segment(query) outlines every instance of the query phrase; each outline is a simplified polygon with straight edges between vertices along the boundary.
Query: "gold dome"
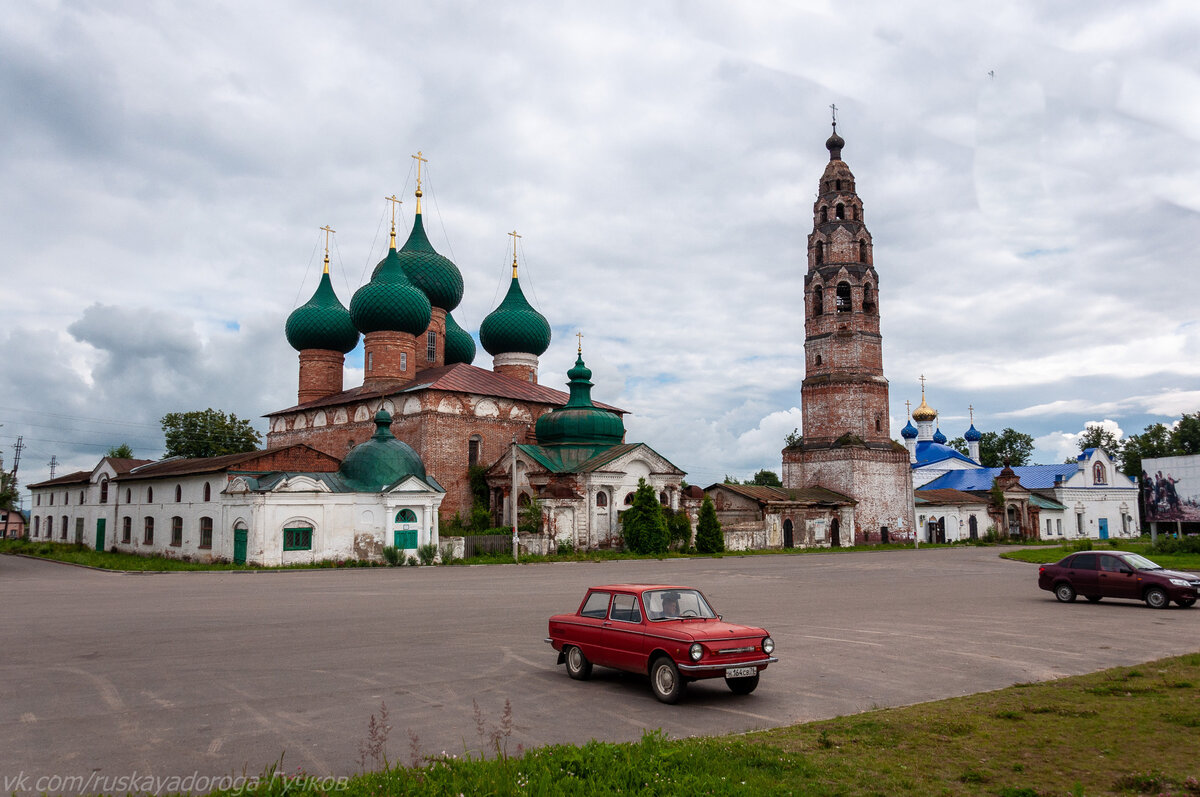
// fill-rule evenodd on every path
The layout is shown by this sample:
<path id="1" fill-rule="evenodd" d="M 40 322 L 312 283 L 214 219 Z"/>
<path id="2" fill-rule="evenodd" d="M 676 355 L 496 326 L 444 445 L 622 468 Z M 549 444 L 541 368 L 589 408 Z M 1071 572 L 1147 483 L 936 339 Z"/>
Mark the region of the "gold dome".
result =
<path id="1" fill-rule="evenodd" d="M 912 412 L 912 418 L 918 422 L 933 421 L 937 416 L 937 412 L 927 404 L 925 399 L 924 392 L 922 392 L 922 400 L 920 405 Z"/>

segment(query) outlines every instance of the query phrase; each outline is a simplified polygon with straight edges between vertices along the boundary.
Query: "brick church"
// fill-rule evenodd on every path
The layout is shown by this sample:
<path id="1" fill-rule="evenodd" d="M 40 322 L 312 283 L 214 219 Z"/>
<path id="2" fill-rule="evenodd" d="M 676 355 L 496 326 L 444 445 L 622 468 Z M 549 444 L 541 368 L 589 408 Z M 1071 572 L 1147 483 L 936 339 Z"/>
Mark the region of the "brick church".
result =
<path id="1" fill-rule="evenodd" d="M 889 417 L 889 387 L 883 371 L 879 311 L 879 278 L 873 264 L 872 238 L 864 222 L 863 204 L 856 191 L 855 179 L 841 155 L 845 142 L 838 134 L 835 130 L 825 144 L 831 156 L 819 183 L 812 233 L 808 236 L 808 265 L 804 279 L 805 311 L 805 377 L 802 384 L 802 438 L 783 450 L 783 482 L 786 489 L 823 488 L 854 500 L 849 529 L 837 518 L 831 523 L 830 542 L 833 546 L 883 542 L 911 537 L 914 531 L 912 478 L 907 448 L 891 439 Z"/>

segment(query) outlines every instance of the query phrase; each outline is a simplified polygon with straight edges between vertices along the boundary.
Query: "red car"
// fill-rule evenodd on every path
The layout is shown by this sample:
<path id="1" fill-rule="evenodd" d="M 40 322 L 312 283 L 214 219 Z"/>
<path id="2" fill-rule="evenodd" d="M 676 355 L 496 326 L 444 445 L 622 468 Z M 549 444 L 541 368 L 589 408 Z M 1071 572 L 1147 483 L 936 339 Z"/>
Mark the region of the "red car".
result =
<path id="1" fill-rule="evenodd" d="M 1184 608 L 1192 606 L 1200 593 L 1200 576 L 1190 573 L 1166 570 L 1139 554 L 1114 551 L 1086 551 L 1073 554 L 1054 564 L 1040 566 L 1038 584 L 1041 589 L 1052 591 L 1060 602 L 1072 602 L 1080 594 L 1092 603 L 1106 597 L 1144 600 L 1151 608 L 1167 608 L 1172 600 Z"/>
<path id="2" fill-rule="evenodd" d="M 623 584 L 591 587 L 575 613 L 555 615 L 549 619 L 549 637 L 545 640 L 559 653 L 558 664 L 566 664 L 568 676 L 579 681 L 589 678 L 594 664 L 649 676 L 654 696 L 664 703 L 676 703 L 689 681 L 721 677 L 736 695 L 750 694 L 758 685 L 759 673 L 778 658 L 773 658 L 774 642 L 764 629 L 724 622 L 698 590 L 683 586 Z"/>

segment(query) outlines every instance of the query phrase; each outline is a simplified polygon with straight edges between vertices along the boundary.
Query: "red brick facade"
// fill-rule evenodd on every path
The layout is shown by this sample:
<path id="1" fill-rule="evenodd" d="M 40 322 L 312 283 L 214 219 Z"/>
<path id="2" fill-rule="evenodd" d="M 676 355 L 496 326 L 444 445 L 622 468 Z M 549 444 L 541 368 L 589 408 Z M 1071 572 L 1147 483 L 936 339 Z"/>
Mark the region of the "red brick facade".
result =
<path id="1" fill-rule="evenodd" d="M 805 377 L 802 387 L 803 438 L 783 451 L 783 481 L 786 487 L 824 487 L 855 498 L 853 543 L 868 543 L 913 532 L 913 496 L 908 451 L 890 439 L 888 383 L 883 373 L 878 294 L 878 275 L 873 266 L 873 241 L 863 221 L 863 209 L 851 171 L 841 158 L 842 140 L 835 134 L 827 144 L 832 157 L 821 178 L 808 247 L 808 268 L 805 278 Z"/>
<path id="2" fill-rule="evenodd" d="M 417 345 L 415 336 L 407 333 L 394 331 L 377 331 L 368 333 L 364 337 L 364 387 L 371 389 L 379 389 L 393 383 L 412 381 L 417 370 L 416 351 Z"/>
<path id="3" fill-rule="evenodd" d="M 304 403 L 340 393 L 343 388 L 344 355 L 338 351 L 314 349 L 304 349 L 299 354 L 299 376 L 298 403 Z"/>

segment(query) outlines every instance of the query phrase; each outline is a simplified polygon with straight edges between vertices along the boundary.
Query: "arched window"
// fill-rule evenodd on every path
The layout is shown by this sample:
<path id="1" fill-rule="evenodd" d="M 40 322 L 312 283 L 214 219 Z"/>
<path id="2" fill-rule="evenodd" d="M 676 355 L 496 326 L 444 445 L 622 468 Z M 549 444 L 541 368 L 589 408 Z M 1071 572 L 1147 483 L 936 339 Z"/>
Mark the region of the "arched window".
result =
<path id="1" fill-rule="evenodd" d="M 199 548 L 212 548 L 212 536 L 213 522 L 211 517 L 201 517 L 199 522 L 200 536 Z"/>
<path id="2" fill-rule="evenodd" d="M 839 202 L 836 206 L 835 211 L 835 215 L 837 219 L 845 219 L 845 208 L 844 204 Z"/>
<path id="3" fill-rule="evenodd" d="M 417 523 L 417 517 L 413 509 L 406 508 L 400 510 L 395 517 L 395 523 Z"/>
<path id="4" fill-rule="evenodd" d="M 607 494 L 602 491 L 597 493 L 596 498 L 596 507 L 605 507 L 608 505 L 608 501 Z"/>
<path id="5" fill-rule="evenodd" d="M 881 419 L 878 417 L 876 417 L 875 422 L 875 432 L 881 432 Z"/>
<path id="6" fill-rule="evenodd" d="M 844 313 L 852 311 L 851 294 L 851 287 L 848 282 L 842 281 L 837 286 L 836 303 L 837 313 Z"/>
<path id="7" fill-rule="evenodd" d="M 149 545 L 153 544 L 154 530 L 154 520 L 151 516 L 144 519 L 144 535 L 143 544 Z"/>
<path id="8" fill-rule="evenodd" d="M 875 302 L 871 286 L 868 284 L 863 286 L 863 310 L 866 312 L 873 312 L 875 309 Z"/>
<path id="9" fill-rule="evenodd" d="M 54 519 L 53 516 L 47 516 L 46 521 L 46 538 L 52 538 L 53 534 Z"/>
<path id="10" fill-rule="evenodd" d="M 868 263 L 868 258 L 867 245 L 865 240 L 859 240 L 859 261 L 862 263 Z"/>
<path id="11" fill-rule="evenodd" d="M 61 523 L 60 538 L 66 541 L 68 532 L 69 522 L 68 516 L 65 515 L 61 517 Z"/>
<path id="12" fill-rule="evenodd" d="M 148 485 L 147 490 L 147 503 L 153 503 L 153 487 Z"/>
<path id="13" fill-rule="evenodd" d="M 131 502 L 131 489 L 127 487 L 125 499 L 126 504 L 132 503 Z"/>
<path id="14" fill-rule="evenodd" d="M 835 183 L 836 189 L 834 190 L 841 191 L 842 189 L 842 181 L 840 180 L 836 180 Z"/>
<path id="15" fill-rule="evenodd" d="M 815 365 L 819 367 L 823 364 L 823 359 L 821 355 L 816 355 L 815 361 Z"/>
<path id="16" fill-rule="evenodd" d="M 634 499 L 634 492 L 628 492 L 624 499 L 624 504 L 627 506 L 632 506 Z"/>
<path id="17" fill-rule="evenodd" d="M 206 482 L 203 489 L 203 501 L 208 502 L 211 500 L 211 487 L 210 483 Z"/>
<path id="18" fill-rule="evenodd" d="M 824 301 L 823 296 L 823 290 L 822 286 L 818 285 L 813 290 L 813 315 L 818 316 L 823 315 L 823 305 Z"/>
<path id="19" fill-rule="evenodd" d="M 821 264 L 824 262 L 824 245 L 823 241 L 817 241 L 815 245 L 815 264 Z"/>
<path id="20" fill-rule="evenodd" d="M 34 520 L 34 527 L 33 536 L 37 538 L 40 534 L 40 526 L 41 518 L 35 515 Z"/>
<path id="21" fill-rule="evenodd" d="M 82 489 L 80 492 L 79 498 L 79 502 L 81 505 L 85 503 L 85 493 Z"/>
<path id="22" fill-rule="evenodd" d="M 1107 484 L 1107 480 L 1106 469 L 1103 463 L 1097 461 L 1093 466 L 1093 480 L 1095 484 Z"/>
<path id="23" fill-rule="evenodd" d="M 100 497 L 99 502 L 105 505 L 108 501 L 109 482 L 107 478 L 102 478 L 100 485 Z"/>
<path id="24" fill-rule="evenodd" d="M 661 505 L 665 506 L 669 504 L 669 500 L 668 495 L 666 491 L 662 491 L 659 496 L 659 500 Z"/>
<path id="25" fill-rule="evenodd" d="M 122 520 L 122 543 L 127 544 L 131 543 L 132 525 L 132 520 L 130 516 L 125 516 Z"/>
<path id="26" fill-rule="evenodd" d="M 829 222 L 829 210 L 828 206 L 822 206 L 820 209 L 820 217 L 821 222 Z"/>
<path id="27" fill-rule="evenodd" d="M 480 453 L 482 438 L 477 434 L 470 437 L 468 443 L 468 464 L 470 468 L 479 464 Z"/>
<path id="28" fill-rule="evenodd" d="M 436 362 L 437 334 L 436 330 L 430 329 L 427 333 L 427 348 L 426 352 L 427 358 L 427 362 Z"/>
<path id="29" fill-rule="evenodd" d="M 849 216 L 851 220 L 857 220 L 857 210 L 854 205 L 850 205 L 850 216 Z"/>
<path id="30" fill-rule="evenodd" d="M 174 491 L 174 499 L 176 503 L 181 502 L 182 496 L 182 492 L 181 485 L 177 484 Z"/>
<path id="31" fill-rule="evenodd" d="M 174 516 L 171 520 L 171 545 L 177 547 L 182 545 L 182 539 L 183 521 L 181 516 Z"/>

